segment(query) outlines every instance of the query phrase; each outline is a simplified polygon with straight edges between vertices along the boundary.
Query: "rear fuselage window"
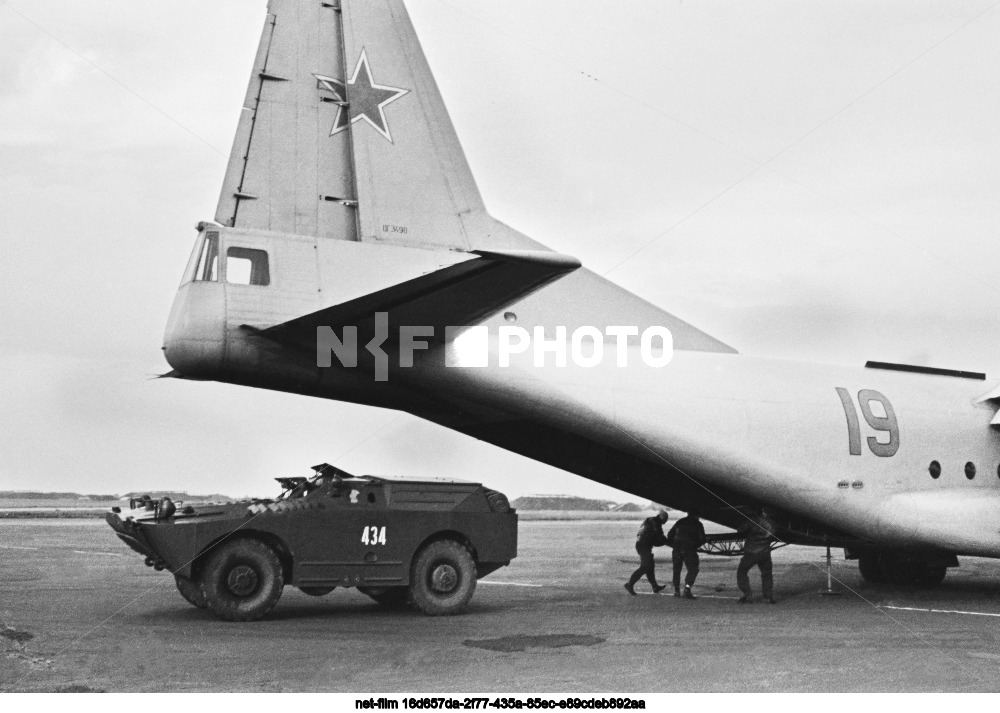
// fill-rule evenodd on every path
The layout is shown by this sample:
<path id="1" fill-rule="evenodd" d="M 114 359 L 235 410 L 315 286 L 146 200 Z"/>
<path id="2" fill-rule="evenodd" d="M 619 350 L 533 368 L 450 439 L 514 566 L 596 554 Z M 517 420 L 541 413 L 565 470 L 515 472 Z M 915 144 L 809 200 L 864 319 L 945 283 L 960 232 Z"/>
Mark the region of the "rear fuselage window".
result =
<path id="1" fill-rule="evenodd" d="M 206 235 L 201 251 L 194 279 L 197 281 L 218 281 L 219 244 L 219 234 L 216 232 L 209 232 Z"/>
<path id="2" fill-rule="evenodd" d="M 226 264 L 226 281 L 231 284 L 251 285 L 268 286 L 270 281 L 268 255 L 265 250 L 237 247 L 231 247 L 227 249 Z"/>

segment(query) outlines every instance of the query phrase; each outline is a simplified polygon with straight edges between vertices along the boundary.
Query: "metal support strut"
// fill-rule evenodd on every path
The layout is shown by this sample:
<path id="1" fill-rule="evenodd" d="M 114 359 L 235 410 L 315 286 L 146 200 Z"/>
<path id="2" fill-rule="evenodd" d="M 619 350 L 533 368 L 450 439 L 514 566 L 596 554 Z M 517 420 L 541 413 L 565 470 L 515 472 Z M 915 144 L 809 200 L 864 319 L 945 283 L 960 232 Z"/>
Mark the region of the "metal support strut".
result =
<path id="1" fill-rule="evenodd" d="M 826 564 L 827 584 L 826 589 L 820 590 L 819 594 L 826 596 L 838 596 L 842 594 L 842 592 L 833 588 L 832 583 L 832 574 L 831 570 L 832 564 L 831 549 L 829 543 L 826 546 Z"/>

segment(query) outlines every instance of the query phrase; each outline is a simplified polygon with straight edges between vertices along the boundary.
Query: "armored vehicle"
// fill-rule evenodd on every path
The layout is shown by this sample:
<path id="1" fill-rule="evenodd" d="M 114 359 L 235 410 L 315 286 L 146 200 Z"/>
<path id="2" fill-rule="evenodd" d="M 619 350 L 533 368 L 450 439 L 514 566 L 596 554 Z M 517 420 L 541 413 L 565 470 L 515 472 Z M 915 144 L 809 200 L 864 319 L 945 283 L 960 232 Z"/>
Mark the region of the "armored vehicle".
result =
<path id="1" fill-rule="evenodd" d="M 168 499 L 131 501 L 129 510 L 115 507 L 105 519 L 123 541 L 145 558 L 145 565 L 172 572 L 181 595 L 195 607 L 211 609 L 218 617 L 235 622 L 261 618 L 275 606 L 286 584 L 314 596 L 326 595 L 337 587 L 355 587 L 382 605 L 409 604 L 427 615 L 448 615 L 459 611 L 472 597 L 478 579 L 508 564 L 517 554 L 517 516 L 504 495 L 477 483 L 406 480 L 367 476 L 356 477 L 327 464 L 315 466 L 313 477 L 277 478 L 284 491 L 277 499 L 181 508 Z"/>

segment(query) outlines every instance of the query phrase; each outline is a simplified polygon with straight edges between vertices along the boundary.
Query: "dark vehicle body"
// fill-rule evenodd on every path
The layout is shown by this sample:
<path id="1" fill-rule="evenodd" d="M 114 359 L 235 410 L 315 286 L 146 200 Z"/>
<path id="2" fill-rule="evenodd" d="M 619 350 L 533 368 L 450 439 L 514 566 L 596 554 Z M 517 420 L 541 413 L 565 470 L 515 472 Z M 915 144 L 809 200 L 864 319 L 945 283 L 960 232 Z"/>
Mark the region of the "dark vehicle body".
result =
<path id="1" fill-rule="evenodd" d="M 192 604 L 209 607 L 225 619 L 242 620 L 258 618 L 275 605 L 282 586 L 289 584 L 309 594 L 324 595 L 336 587 L 356 587 L 382 603 L 401 603 L 407 599 L 427 614 L 453 614 L 470 599 L 477 579 L 509 563 L 517 554 L 517 516 L 502 494 L 475 483 L 403 480 L 374 477 L 355 477 L 324 464 L 313 478 L 278 478 L 285 491 L 278 499 L 178 509 L 168 500 L 148 501 L 130 513 L 110 512 L 106 519 L 122 540 L 145 557 L 147 565 L 173 572 L 182 595 Z"/>

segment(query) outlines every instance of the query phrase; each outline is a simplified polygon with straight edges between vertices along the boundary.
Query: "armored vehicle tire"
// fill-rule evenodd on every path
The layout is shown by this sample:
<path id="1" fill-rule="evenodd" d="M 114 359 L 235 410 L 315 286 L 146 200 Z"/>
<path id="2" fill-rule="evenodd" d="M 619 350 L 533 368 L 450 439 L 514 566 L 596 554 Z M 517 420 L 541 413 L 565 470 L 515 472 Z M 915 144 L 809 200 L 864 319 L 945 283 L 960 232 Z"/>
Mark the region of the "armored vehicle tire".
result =
<path id="1" fill-rule="evenodd" d="M 260 541 L 251 539 L 238 539 L 219 545 L 209 559 L 203 573 L 202 583 L 208 605 L 217 616 L 228 621 L 250 621 L 262 617 L 274 607 L 281 595 L 283 584 L 282 565 L 272 549 Z"/>
<path id="2" fill-rule="evenodd" d="M 381 605 L 389 607 L 400 607 L 406 605 L 409 599 L 409 587 L 401 586 L 403 587 L 358 587 L 358 590 L 372 599 Z"/>
<path id="3" fill-rule="evenodd" d="M 200 584 L 192 580 L 175 575 L 175 580 L 178 591 L 187 602 L 200 609 L 204 609 L 208 608 L 208 603 Z"/>
<path id="4" fill-rule="evenodd" d="M 858 565 L 860 573 L 865 581 L 872 583 L 882 583 L 886 580 L 882 569 L 879 555 L 874 554 L 860 556 L 858 560 Z"/>
<path id="5" fill-rule="evenodd" d="M 332 592 L 337 587 L 331 586 L 300 586 L 299 589 L 305 594 L 316 597 L 324 596 Z"/>
<path id="6" fill-rule="evenodd" d="M 460 543 L 453 540 L 439 540 L 429 544 L 420 551 L 414 560 L 411 571 L 410 602 L 422 613 L 434 616 L 455 614 L 470 600 L 475 590 L 477 578 L 475 563 L 468 549 Z"/>

